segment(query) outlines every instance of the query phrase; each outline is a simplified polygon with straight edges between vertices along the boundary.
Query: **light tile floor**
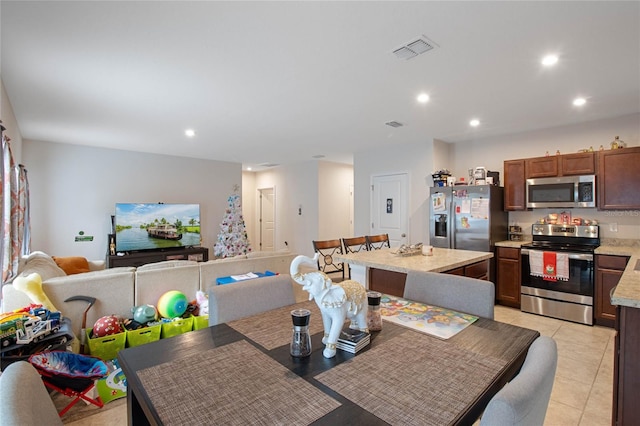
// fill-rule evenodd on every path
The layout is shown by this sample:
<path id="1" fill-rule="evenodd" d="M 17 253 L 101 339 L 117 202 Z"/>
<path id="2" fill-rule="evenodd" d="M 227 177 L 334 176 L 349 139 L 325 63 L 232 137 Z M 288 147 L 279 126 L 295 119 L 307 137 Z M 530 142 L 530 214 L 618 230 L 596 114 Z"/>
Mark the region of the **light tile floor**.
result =
<path id="1" fill-rule="evenodd" d="M 496 305 L 495 320 L 537 330 L 542 334 L 554 338 L 558 347 L 558 367 L 545 424 L 553 426 L 606 426 L 611 425 L 614 340 L 615 333 L 613 329 L 596 326 L 587 326 L 525 313 L 518 310 Z M 95 415 L 67 424 L 75 426 L 101 426 L 126 425 L 126 404 L 115 409 L 99 412 Z"/>

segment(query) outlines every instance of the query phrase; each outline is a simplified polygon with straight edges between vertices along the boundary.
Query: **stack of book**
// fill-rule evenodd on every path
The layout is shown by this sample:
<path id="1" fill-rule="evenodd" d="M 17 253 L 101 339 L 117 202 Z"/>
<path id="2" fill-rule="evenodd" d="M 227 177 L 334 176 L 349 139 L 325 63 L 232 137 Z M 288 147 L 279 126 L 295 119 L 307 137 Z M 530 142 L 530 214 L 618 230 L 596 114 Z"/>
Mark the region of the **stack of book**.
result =
<path id="1" fill-rule="evenodd" d="M 350 353 L 356 353 L 366 346 L 370 343 L 370 334 L 366 332 L 355 329 L 348 328 L 350 326 L 345 326 L 341 332 L 336 345 L 337 348 Z"/>

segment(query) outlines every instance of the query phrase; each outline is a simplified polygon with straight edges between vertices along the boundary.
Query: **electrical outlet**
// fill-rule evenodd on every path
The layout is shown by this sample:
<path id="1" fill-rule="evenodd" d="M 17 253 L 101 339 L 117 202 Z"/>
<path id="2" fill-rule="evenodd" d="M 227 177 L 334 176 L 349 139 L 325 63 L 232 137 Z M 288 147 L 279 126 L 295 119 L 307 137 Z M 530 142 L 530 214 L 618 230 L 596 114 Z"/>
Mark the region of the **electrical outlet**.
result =
<path id="1" fill-rule="evenodd" d="M 617 223 L 611 223 L 610 222 L 609 227 L 610 232 L 618 232 L 618 227 Z"/>

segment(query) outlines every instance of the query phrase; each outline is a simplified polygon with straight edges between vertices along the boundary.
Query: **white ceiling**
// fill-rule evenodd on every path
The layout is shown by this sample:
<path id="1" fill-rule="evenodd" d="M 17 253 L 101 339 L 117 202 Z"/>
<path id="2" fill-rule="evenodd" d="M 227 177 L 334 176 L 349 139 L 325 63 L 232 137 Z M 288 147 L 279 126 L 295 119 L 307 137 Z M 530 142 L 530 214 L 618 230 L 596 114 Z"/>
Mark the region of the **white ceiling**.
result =
<path id="1" fill-rule="evenodd" d="M 357 2 L 71 1 L 5 1 L 1 1 L 1 75 L 14 110 L 23 138 L 236 162 L 249 166 L 310 161 L 314 155 L 325 155 L 327 160 L 351 163 L 354 152 L 436 139 L 463 143 L 480 138 L 575 123 L 640 112 L 640 1 L 627 2 L 487 2 Z M 438 47 L 411 60 L 398 60 L 391 51 L 423 34 Z M 542 55 L 555 51 L 561 59 L 553 69 L 544 69 L 540 63 Z M 570 104 L 576 96 L 584 96 L 589 102 L 580 109 Z M 429 93 L 431 101 L 423 106 L 415 98 L 422 91 Z M 393 119 L 405 125 L 395 129 L 384 124 Z M 471 117 L 482 120 L 478 129 L 469 127 Z M 194 139 L 184 137 L 186 127 L 197 131 Z"/>

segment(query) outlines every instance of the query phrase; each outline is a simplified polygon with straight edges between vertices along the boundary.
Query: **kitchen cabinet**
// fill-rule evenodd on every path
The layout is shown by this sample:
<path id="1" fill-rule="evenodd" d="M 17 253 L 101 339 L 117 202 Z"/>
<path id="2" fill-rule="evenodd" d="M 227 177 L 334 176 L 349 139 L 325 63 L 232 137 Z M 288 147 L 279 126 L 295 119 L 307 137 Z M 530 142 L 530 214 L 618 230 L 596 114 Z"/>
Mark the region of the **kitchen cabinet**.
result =
<path id="1" fill-rule="evenodd" d="M 616 332 L 614 354 L 613 398 L 612 425 L 636 425 L 640 416 L 640 405 L 638 401 L 638 391 L 640 387 L 640 364 L 637 357 L 640 352 L 640 309 L 627 306 L 617 306 Z"/>
<path id="2" fill-rule="evenodd" d="M 500 247 L 496 247 L 496 287 L 495 291 L 497 303 L 520 309 L 521 279 L 521 266 L 520 249 L 516 248 Z"/>
<path id="3" fill-rule="evenodd" d="M 595 166 L 595 159 L 596 157 L 594 152 L 585 152 L 583 153 L 577 153 L 562 155 L 560 156 L 559 175 L 561 176 L 584 175 L 591 175 L 596 173 Z"/>
<path id="4" fill-rule="evenodd" d="M 613 289 L 618 283 L 628 262 L 629 257 L 624 256 L 596 255 L 595 260 L 596 260 L 595 291 L 594 297 L 595 307 L 595 315 L 594 320 L 597 325 L 612 327 L 615 325 L 616 313 L 616 307 L 610 303 L 610 295 Z"/>
<path id="5" fill-rule="evenodd" d="M 526 181 L 525 176 L 525 160 L 512 160 L 504 161 L 504 211 L 517 211 L 526 210 L 526 190 L 525 185 Z"/>
<path id="6" fill-rule="evenodd" d="M 126 267 L 138 267 L 147 264 L 160 262 L 170 260 L 192 260 L 202 262 L 208 261 L 208 248 L 200 247 L 181 248 L 154 250 L 135 252 L 129 253 L 121 256 L 115 255 L 107 255 L 107 268 Z"/>
<path id="7" fill-rule="evenodd" d="M 556 177 L 559 175 L 558 156 L 546 156 L 544 157 L 526 158 L 525 174 L 527 179 L 532 178 L 552 177 Z"/>
<path id="8" fill-rule="evenodd" d="M 597 161 L 597 186 L 598 208 L 602 210 L 625 210 L 640 209 L 640 192 L 635 186 L 640 180 L 640 147 L 633 147 L 613 150 L 599 151 Z"/>

